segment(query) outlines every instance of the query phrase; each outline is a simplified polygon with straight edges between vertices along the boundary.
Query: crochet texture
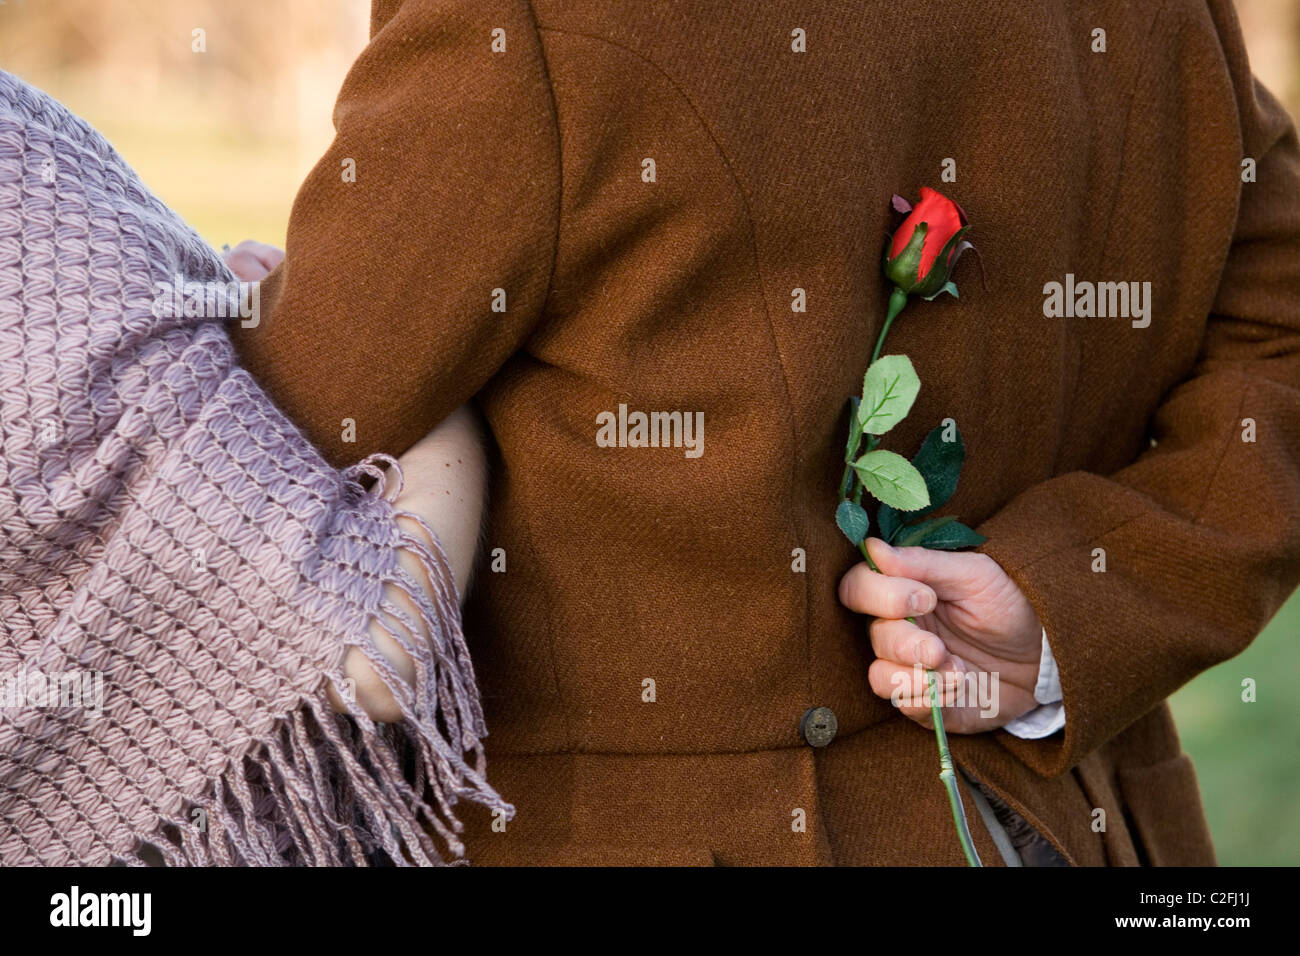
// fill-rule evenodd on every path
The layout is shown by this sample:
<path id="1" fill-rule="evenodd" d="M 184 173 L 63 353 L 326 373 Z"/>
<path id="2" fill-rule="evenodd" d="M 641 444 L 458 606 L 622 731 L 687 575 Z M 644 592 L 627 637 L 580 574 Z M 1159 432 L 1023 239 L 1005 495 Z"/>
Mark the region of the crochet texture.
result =
<path id="1" fill-rule="evenodd" d="M 155 307 L 156 283 L 236 281 L 213 250 L 147 190 L 101 136 L 44 94 L 0 72 L 0 864 L 140 863 L 140 848 L 150 844 L 167 864 L 423 864 L 463 854 L 452 806 L 462 797 L 512 813 L 484 780 L 481 742 L 485 729 L 449 569 L 434 537 L 432 549 L 399 528 L 391 501 L 401 486 L 396 461 L 371 458 L 341 473 L 330 467 L 237 364 L 221 319 L 169 315 Z M 398 725 L 376 725 L 351 701 L 347 716 L 333 713 L 326 696 L 326 678 L 345 689 L 342 658 L 351 645 L 361 649 L 394 691 L 406 719 Z M 2 689 L 71 673 L 102 682 L 102 708 L 6 702 Z M 370 620 L 379 619 L 417 664 L 414 688 L 399 680 L 366 633 Z M 438 592 L 431 601 L 397 562 L 401 547 L 418 554 Z M 385 599 L 386 584 L 405 590 L 420 609 L 417 621 Z"/>

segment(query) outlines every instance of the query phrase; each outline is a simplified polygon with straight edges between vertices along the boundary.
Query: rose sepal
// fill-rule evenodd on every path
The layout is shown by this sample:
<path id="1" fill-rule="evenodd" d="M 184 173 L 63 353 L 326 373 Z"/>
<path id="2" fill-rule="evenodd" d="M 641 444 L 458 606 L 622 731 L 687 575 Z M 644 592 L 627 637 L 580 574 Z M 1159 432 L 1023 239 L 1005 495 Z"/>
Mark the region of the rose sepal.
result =
<path id="1" fill-rule="evenodd" d="M 968 225 L 958 230 L 948 241 L 936 257 L 928 274 L 916 284 L 911 293 L 931 301 L 946 290 L 950 284 L 949 277 L 962 253 L 973 246 L 964 239 L 964 235 L 972 228 Z M 952 286 L 954 296 L 956 287 Z"/>

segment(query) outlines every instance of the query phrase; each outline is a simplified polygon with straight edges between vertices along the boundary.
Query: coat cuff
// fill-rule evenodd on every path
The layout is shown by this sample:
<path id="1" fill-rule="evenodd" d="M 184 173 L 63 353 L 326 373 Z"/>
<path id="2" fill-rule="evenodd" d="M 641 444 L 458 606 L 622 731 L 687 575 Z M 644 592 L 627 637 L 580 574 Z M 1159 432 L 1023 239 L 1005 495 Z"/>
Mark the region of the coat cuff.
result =
<path id="1" fill-rule="evenodd" d="M 1034 740 L 1046 737 L 1064 728 L 1066 721 L 1059 672 L 1046 635 L 1047 629 L 1043 628 L 1040 664 L 1034 696 L 1039 706 L 1018 718 L 1007 723 L 1003 729 L 1018 738 Z"/>

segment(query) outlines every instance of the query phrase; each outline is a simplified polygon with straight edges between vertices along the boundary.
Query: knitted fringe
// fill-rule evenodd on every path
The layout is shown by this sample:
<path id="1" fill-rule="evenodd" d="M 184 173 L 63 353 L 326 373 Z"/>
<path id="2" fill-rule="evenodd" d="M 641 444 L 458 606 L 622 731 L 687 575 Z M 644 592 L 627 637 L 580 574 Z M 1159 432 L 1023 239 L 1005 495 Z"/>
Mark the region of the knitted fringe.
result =
<path id="1" fill-rule="evenodd" d="M 206 797 L 186 804 L 187 819 L 164 818 L 157 834 L 136 836 L 156 849 L 165 865 L 312 865 L 444 865 L 439 842 L 453 858 L 463 857 L 462 824 L 452 812 L 459 800 L 468 799 L 512 819 L 516 811 L 486 783 L 482 738 L 486 733 L 470 657 L 459 622 L 459 601 L 446 557 L 428 525 L 411 512 L 393 512 L 416 523 L 428 541 L 401 529 L 397 545 L 416 556 L 435 593 L 431 596 L 395 562 L 382 583 L 401 590 L 417 608 L 418 620 L 391 602 L 383 601 L 370 618 L 409 655 L 416 668 L 414 687 L 405 683 L 365 632 L 344 646 L 337 665 L 324 675 L 337 688 L 347 687 L 341 663 L 348 647 L 357 646 L 392 693 L 404 716 L 401 724 L 375 724 L 355 701 L 343 696 L 347 714 L 334 713 L 325 684 L 315 696 L 307 697 L 214 780 Z M 347 471 L 348 478 L 366 474 L 375 479 L 374 492 L 392 503 L 403 487 L 400 465 L 388 455 L 374 455 Z"/>

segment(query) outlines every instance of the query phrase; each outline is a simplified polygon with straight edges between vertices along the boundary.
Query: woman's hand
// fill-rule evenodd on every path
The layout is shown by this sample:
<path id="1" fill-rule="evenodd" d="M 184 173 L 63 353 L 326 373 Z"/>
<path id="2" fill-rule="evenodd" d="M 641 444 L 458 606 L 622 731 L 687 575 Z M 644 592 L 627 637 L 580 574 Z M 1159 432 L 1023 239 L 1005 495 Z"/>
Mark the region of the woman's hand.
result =
<path id="1" fill-rule="evenodd" d="M 931 727 L 928 681 L 923 668 L 934 669 L 951 702 L 951 690 L 961 678 L 966 690 L 963 706 L 943 706 L 942 715 L 948 732 L 973 733 L 996 729 L 1037 707 L 1034 695 L 1042 649 L 1042 628 L 1035 611 L 1016 584 L 993 559 L 984 554 L 946 552 L 919 547 L 895 548 L 875 538 L 868 540 L 867 548 L 880 573 L 859 562 L 840 580 L 840 601 L 851 610 L 875 616 L 869 632 L 877 659 L 871 664 L 868 677 L 873 691 L 883 698 L 894 699 L 904 714 L 926 727 Z M 990 690 L 990 700 L 978 700 L 983 688 Z"/>
<path id="2" fill-rule="evenodd" d="M 221 253 L 222 259 L 239 280 L 248 282 L 261 280 L 285 258 L 284 251 L 271 245 L 251 240 L 244 240 L 232 249 L 224 249 Z"/>
<path id="3" fill-rule="evenodd" d="M 400 458 L 405 487 L 394 503 L 396 510 L 416 513 L 435 534 L 441 544 L 463 604 L 476 554 L 486 489 L 486 458 L 476 414 L 467 406 L 461 406 Z M 359 648 L 350 647 L 344 661 L 344 675 L 351 680 L 357 702 L 373 721 L 396 722 L 403 717 L 393 694 Z M 420 623 L 415 634 L 400 619 L 385 613 L 384 624 L 372 620 L 368 631 L 379 651 L 408 685 L 415 680 L 415 665 L 384 625 L 404 635 L 412 644 L 430 638 Z M 435 590 L 416 554 L 403 549 L 398 556 L 402 567 L 432 599 Z M 413 623 L 422 620 L 414 603 L 403 590 L 390 585 L 385 588 L 385 599 L 402 609 Z M 402 529 L 432 545 L 423 529 L 409 518 L 397 517 Z M 338 712 L 345 709 L 335 687 L 329 687 L 330 702 Z"/>

